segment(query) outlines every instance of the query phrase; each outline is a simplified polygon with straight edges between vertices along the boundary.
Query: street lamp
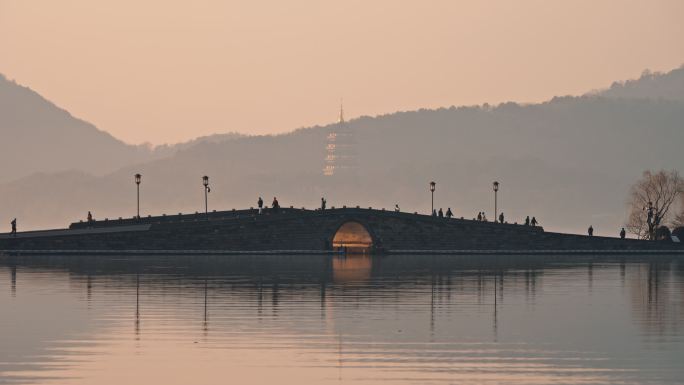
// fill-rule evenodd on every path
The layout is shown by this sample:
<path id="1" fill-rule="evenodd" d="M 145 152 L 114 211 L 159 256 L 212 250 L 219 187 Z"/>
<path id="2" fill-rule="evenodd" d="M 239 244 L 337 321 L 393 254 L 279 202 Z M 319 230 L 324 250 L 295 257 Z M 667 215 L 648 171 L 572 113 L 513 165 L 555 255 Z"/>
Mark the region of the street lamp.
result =
<path id="1" fill-rule="evenodd" d="M 209 181 L 209 177 L 205 175 L 205 176 L 202 177 L 205 195 L 205 214 L 208 215 L 208 193 L 210 192 Z"/>
<path id="2" fill-rule="evenodd" d="M 137 217 L 139 220 L 140 216 L 140 188 L 141 178 L 141 174 L 137 173 L 134 175 L 134 179 L 137 186 Z"/>
<path id="3" fill-rule="evenodd" d="M 436 183 L 433 181 L 430 182 L 431 200 L 431 210 L 430 214 L 432 215 L 434 212 L 434 194 Z"/>
<path id="4" fill-rule="evenodd" d="M 498 220 L 498 214 L 497 199 L 497 195 L 499 188 L 499 183 L 498 181 L 494 181 L 493 183 L 494 199 L 495 207 L 494 220 L 495 224 Z"/>

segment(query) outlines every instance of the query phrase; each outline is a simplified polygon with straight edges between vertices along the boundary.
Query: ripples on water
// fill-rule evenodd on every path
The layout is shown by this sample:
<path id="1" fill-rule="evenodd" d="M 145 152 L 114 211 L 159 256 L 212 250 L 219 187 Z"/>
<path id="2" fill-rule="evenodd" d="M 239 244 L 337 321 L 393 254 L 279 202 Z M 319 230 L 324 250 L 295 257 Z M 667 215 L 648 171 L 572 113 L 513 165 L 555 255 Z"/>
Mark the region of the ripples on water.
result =
<path id="1" fill-rule="evenodd" d="M 185 257 L 21 257 L 0 259 L 0 383 L 109 384 L 312 384 L 331 383 L 380 384 L 513 383 L 682 383 L 684 350 L 682 323 L 684 312 L 684 265 L 673 257 L 585 258 L 498 256 L 394 256 L 382 257 L 270 256 Z"/>

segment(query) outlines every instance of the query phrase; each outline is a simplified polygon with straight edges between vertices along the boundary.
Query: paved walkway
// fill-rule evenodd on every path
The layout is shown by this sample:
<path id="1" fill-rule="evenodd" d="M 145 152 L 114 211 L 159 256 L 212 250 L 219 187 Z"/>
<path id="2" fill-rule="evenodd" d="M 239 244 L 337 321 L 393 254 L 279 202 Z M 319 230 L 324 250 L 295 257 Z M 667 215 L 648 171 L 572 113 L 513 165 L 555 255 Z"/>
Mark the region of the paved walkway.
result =
<path id="1" fill-rule="evenodd" d="M 75 229 L 63 229 L 47 230 L 35 231 L 17 232 L 16 238 L 26 238 L 44 237 L 63 236 L 87 234 L 116 233 L 127 232 L 148 231 L 152 224 L 143 224 L 141 225 L 135 225 L 97 228 Z M 9 233 L 0 233 L 0 239 L 6 239 L 15 238 Z"/>

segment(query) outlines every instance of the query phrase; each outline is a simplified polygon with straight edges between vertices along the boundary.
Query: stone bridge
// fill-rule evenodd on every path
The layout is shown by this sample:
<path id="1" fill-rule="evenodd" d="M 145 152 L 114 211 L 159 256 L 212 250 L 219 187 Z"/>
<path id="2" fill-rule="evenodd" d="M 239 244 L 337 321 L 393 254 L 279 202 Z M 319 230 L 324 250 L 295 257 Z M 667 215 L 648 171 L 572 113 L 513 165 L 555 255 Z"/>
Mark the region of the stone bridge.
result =
<path id="1" fill-rule="evenodd" d="M 321 210 L 293 209 L 267 210 L 260 214 L 254 209 L 135 218 L 72 223 L 67 229 L 21 232 L 15 236 L 0 234 L 0 253 L 228 253 L 248 252 L 259 253 L 318 253 L 347 251 L 352 252 L 401 253 L 543 253 L 658 252 L 684 252 L 681 244 L 601 237 L 593 237 L 545 232 L 543 228 L 520 225 L 434 217 L 426 215 L 361 208 L 356 207 Z"/>

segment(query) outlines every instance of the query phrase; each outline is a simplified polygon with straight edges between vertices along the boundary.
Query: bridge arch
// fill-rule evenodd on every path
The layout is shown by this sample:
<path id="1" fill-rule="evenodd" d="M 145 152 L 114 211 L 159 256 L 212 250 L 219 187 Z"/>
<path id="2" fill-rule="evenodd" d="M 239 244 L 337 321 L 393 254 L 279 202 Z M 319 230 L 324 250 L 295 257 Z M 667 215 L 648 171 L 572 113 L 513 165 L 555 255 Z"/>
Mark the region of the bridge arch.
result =
<path id="1" fill-rule="evenodd" d="M 368 227 L 361 222 L 356 220 L 350 219 L 351 220 L 346 220 L 337 227 L 337 229 L 333 235 L 331 243 L 334 249 L 342 248 L 346 248 L 348 253 L 369 253 L 374 245 L 374 238 Z"/>

